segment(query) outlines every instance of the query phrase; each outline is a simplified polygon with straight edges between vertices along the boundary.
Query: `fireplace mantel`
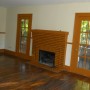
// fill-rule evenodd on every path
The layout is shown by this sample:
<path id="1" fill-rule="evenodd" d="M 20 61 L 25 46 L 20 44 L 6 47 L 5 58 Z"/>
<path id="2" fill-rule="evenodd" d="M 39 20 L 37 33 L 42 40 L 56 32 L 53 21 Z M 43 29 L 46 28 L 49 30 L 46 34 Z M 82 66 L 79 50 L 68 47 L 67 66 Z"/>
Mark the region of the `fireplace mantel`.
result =
<path id="1" fill-rule="evenodd" d="M 31 61 L 30 61 L 32 65 L 33 65 L 49 70 L 55 72 L 61 72 L 59 71 L 63 70 L 65 60 L 66 50 L 67 40 L 68 32 L 58 31 L 44 30 L 32 30 L 33 47 L 33 57 Z M 54 66 L 56 67 L 50 67 L 47 65 L 41 64 L 39 61 L 39 50 L 43 50 L 51 52 L 54 52 L 55 54 L 55 64 Z"/>

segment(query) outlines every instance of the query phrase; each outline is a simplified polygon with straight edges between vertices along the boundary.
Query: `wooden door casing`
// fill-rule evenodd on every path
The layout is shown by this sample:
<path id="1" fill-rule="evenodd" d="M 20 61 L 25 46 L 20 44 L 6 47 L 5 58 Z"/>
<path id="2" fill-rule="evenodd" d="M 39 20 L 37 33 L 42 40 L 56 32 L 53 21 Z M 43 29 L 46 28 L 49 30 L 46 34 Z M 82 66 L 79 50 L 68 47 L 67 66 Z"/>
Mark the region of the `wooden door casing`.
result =
<path id="1" fill-rule="evenodd" d="M 28 29 L 27 41 L 26 46 L 26 53 L 24 53 L 29 56 L 30 46 L 30 41 L 31 33 L 32 19 L 32 14 L 18 14 L 17 21 L 17 30 L 16 43 L 16 51 L 17 55 L 22 55 L 20 56 L 24 55 L 24 54 L 19 52 L 19 45 L 20 39 L 20 35 L 21 31 L 20 33 L 21 25 L 21 19 L 28 19 L 29 20 L 28 24 L 29 22 L 28 26 L 29 24 Z"/>
<path id="2" fill-rule="evenodd" d="M 83 20 L 89 20 L 90 22 L 90 13 L 76 13 L 75 20 L 74 30 L 73 39 L 72 49 L 71 62 L 71 67 L 70 68 L 71 72 L 72 72 L 86 76 L 90 77 L 90 70 L 83 69 L 81 68 L 77 68 L 78 55 L 79 51 L 80 40 L 80 36 L 81 22 Z"/>

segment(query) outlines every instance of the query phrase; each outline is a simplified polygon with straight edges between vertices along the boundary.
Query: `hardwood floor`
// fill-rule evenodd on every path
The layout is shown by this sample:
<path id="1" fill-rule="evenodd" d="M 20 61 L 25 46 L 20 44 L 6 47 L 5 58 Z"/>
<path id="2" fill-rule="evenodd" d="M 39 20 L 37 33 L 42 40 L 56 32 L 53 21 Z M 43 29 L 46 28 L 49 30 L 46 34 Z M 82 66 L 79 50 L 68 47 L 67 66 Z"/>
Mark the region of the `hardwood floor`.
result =
<path id="1" fill-rule="evenodd" d="M 13 57 L 0 55 L 0 90 L 90 90 L 90 78 L 89 78 L 82 76 L 66 72 L 55 73 L 39 68 L 35 67 L 30 65 L 30 61 L 27 61 L 19 59 Z"/>

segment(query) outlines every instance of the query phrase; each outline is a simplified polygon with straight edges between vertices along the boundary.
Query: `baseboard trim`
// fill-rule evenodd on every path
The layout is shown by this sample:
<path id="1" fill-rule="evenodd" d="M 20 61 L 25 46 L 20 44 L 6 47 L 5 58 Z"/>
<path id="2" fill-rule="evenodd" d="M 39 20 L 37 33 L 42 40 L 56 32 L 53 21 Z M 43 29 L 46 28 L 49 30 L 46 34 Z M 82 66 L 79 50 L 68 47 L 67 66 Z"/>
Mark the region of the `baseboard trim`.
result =
<path id="1" fill-rule="evenodd" d="M 0 54 L 4 54 L 5 49 L 0 49 Z"/>
<path id="2" fill-rule="evenodd" d="M 15 52 L 16 54 L 16 52 L 5 49 L 4 52 L 5 56 L 6 55 L 16 56 Z"/>
<path id="3" fill-rule="evenodd" d="M 70 73 L 70 66 L 65 65 L 64 68 L 65 71 L 69 71 Z"/>
<path id="4" fill-rule="evenodd" d="M 15 53 L 15 55 L 16 57 L 28 60 L 32 60 L 32 56 L 22 54 L 18 53 Z"/>
<path id="5" fill-rule="evenodd" d="M 15 57 L 24 59 L 28 60 L 32 60 L 32 56 L 24 55 L 18 54 L 17 52 L 5 49 L 4 48 L 4 53 L 5 55 L 9 55 Z"/>

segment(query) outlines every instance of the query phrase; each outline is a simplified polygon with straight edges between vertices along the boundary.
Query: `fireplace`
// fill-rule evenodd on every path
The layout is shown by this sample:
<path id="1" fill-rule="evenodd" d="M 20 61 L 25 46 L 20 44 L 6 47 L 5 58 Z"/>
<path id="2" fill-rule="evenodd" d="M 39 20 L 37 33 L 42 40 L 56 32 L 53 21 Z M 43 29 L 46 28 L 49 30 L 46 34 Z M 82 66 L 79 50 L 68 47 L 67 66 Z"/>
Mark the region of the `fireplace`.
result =
<path id="1" fill-rule="evenodd" d="M 51 67 L 54 67 L 55 65 L 55 53 L 53 52 L 41 50 L 39 50 L 39 63 L 42 64 L 47 65 Z"/>
<path id="2" fill-rule="evenodd" d="M 30 63 L 31 64 L 36 66 L 42 68 L 55 72 L 61 72 L 59 71 L 64 70 L 65 56 L 67 41 L 68 32 L 59 31 L 43 30 L 32 30 L 33 47 L 32 52 L 32 57 Z"/>

